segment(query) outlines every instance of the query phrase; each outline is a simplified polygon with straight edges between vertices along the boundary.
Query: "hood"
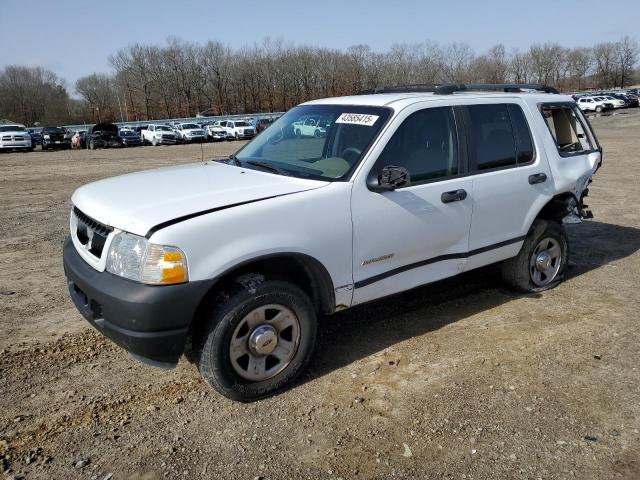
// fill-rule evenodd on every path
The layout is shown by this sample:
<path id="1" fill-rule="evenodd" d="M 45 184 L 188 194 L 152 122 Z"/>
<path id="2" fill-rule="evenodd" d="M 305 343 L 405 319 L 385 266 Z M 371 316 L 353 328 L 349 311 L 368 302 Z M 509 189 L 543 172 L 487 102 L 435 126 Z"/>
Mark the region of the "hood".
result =
<path id="1" fill-rule="evenodd" d="M 111 134 L 117 135 L 119 130 L 119 128 L 117 125 L 109 123 L 100 123 L 95 125 L 91 128 L 89 132 L 91 133 L 102 132 L 113 133 Z"/>
<path id="2" fill-rule="evenodd" d="M 73 204 L 87 215 L 104 224 L 143 236 L 152 228 L 169 221 L 196 213 L 232 205 L 319 188 L 329 183 L 320 181 L 301 179 L 241 168 L 217 162 L 207 162 L 139 172 L 98 181 L 81 187 L 75 191 L 72 197 Z"/>

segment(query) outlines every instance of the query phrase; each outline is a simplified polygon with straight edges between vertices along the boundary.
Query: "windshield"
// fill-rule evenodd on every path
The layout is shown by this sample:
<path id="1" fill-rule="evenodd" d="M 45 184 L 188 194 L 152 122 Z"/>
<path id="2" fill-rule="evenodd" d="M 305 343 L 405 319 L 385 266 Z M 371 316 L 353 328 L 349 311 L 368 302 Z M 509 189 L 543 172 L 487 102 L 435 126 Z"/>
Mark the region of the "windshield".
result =
<path id="1" fill-rule="evenodd" d="M 389 116 L 390 109 L 382 107 L 368 107 L 348 105 L 303 105 L 290 110 L 240 151 L 235 158 L 251 169 L 252 163 L 281 170 L 286 175 L 332 181 L 345 180 L 355 168 Z"/>
<path id="2" fill-rule="evenodd" d="M 26 130 L 24 127 L 18 126 L 0 126 L 0 132 L 14 132 L 12 131 L 26 132 Z"/>
<path id="3" fill-rule="evenodd" d="M 169 127 L 160 125 L 162 126 L 156 126 L 156 130 L 159 131 L 171 131 L 171 129 Z"/>
<path id="4" fill-rule="evenodd" d="M 192 124 L 183 124 L 182 127 L 184 129 L 199 129 L 200 127 L 198 125 Z"/>

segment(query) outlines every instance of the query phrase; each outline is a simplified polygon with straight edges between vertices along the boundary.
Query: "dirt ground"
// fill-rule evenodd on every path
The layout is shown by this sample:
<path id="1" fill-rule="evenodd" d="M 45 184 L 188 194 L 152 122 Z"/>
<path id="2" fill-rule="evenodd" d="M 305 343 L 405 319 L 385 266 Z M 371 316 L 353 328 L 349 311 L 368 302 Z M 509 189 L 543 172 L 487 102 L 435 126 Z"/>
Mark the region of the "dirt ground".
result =
<path id="1" fill-rule="evenodd" d="M 638 175 L 640 136 L 640 111 L 636 111 L 592 120 L 605 150 L 604 165 L 591 187 L 589 201 L 596 219 L 569 228 L 574 265 L 566 282 L 545 294 L 522 296 L 503 287 L 494 268 L 488 268 L 341 313 L 321 320 L 319 344 L 307 374 L 292 388 L 272 398 L 251 404 L 234 403 L 216 394 L 202 382 L 195 367 L 183 360 L 175 370 L 158 370 L 140 364 L 92 330 L 69 301 L 61 263 L 61 246 L 67 232 L 71 193 L 78 185 L 130 171 L 201 160 L 201 146 L 148 147 L 124 150 L 45 152 L 0 154 L 0 470 L 7 478 L 102 479 L 210 478 L 241 479 L 327 478 L 580 479 L 640 479 L 640 219 Z M 204 158 L 227 156 L 239 143 L 204 145 Z"/>

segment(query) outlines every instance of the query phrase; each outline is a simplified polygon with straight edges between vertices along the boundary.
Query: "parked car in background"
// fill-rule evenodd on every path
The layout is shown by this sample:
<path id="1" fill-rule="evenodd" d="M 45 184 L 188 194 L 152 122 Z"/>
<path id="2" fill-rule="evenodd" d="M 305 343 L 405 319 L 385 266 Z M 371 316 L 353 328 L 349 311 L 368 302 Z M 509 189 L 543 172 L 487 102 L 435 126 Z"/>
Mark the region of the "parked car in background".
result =
<path id="1" fill-rule="evenodd" d="M 205 131 L 198 125 L 194 123 L 178 123 L 175 127 L 178 136 L 182 141 L 186 143 L 199 142 L 203 142 L 205 139 Z"/>
<path id="2" fill-rule="evenodd" d="M 148 143 L 154 146 L 167 144 L 174 145 L 177 143 L 177 135 L 168 125 L 149 124 L 145 129 L 141 130 L 141 134 L 143 143 Z"/>
<path id="3" fill-rule="evenodd" d="M 326 136 L 326 129 L 329 122 L 321 117 L 306 117 L 293 124 L 294 132 L 297 137 L 322 137 Z"/>
<path id="4" fill-rule="evenodd" d="M 117 125 L 110 123 L 99 123 L 90 128 L 86 136 L 86 142 L 87 148 L 91 149 L 91 150 L 99 148 L 117 148 L 122 146 L 122 141 L 118 135 L 119 130 Z"/>
<path id="5" fill-rule="evenodd" d="M 599 113 L 613 108 L 613 105 L 601 97 L 583 96 L 578 98 L 576 102 L 581 110 L 587 112 L 595 112 Z"/>
<path id="6" fill-rule="evenodd" d="M 86 144 L 86 139 L 87 131 L 85 130 L 77 130 L 74 134 L 71 139 L 71 144 L 72 148 L 85 148 Z"/>
<path id="7" fill-rule="evenodd" d="M 71 143 L 70 139 L 65 137 L 66 133 L 65 129 L 61 127 L 44 127 L 42 131 L 42 150 L 55 149 L 66 149 L 71 148 Z"/>
<path id="8" fill-rule="evenodd" d="M 123 147 L 127 147 L 142 146 L 142 141 L 139 134 L 135 130 L 131 129 L 121 129 L 118 134 L 120 138 Z"/>
<path id="9" fill-rule="evenodd" d="M 206 141 L 222 141 L 227 139 L 227 135 L 226 131 L 222 126 L 210 124 L 205 127 Z"/>
<path id="10" fill-rule="evenodd" d="M 223 120 L 215 123 L 215 125 L 221 126 L 225 131 L 227 135 L 227 139 L 231 140 L 236 139 L 236 140 L 253 138 L 256 134 L 256 130 L 245 120 Z"/>
<path id="11" fill-rule="evenodd" d="M 42 144 L 42 136 L 41 129 L 37 129 L 33 128 L 27 130 L 29 133 L 31 137 L 32 143 L 32 147 L 35 149 L 36 146 Z"/>
<path id="12" fill-rule="evenodd" d="M 611 93 L 611 94 L 614 98 L 619 99 L 625 102 L 625 108 L 630 108 L 639 106 L 638 105 L 637 98 L 632 98 L 631 95 L 620 93 L 614 92 L 616 93 Z"/>
<path id="13" fill-rule="evenodd" d="M 0 124 L 0 151 L 20 150 L 27 151 L 33 151 L 34 147 L 31 136 L 27 130 L 23 125 L 13 124 Z"/>
<path id="14" fill-rule="evenodd" d="M 627 106 L 625 101 L 623 100 L 607 94 L 602 96 L 604 98 L 605 102 L 612 104 L 613 108 L 617 109 L 626 107 Z"/>

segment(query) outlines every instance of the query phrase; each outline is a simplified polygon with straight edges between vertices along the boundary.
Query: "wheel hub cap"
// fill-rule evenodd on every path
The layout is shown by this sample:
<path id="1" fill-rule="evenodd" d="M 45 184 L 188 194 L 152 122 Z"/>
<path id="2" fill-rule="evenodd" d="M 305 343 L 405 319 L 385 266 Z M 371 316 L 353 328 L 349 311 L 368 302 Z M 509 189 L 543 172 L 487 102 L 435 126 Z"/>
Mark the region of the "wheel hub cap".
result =
<path id="1" fill-rule="evenodd" d="M 538 242 L 532 253 L 530 260 L 530 277 L 534 284 L 539 287 L 543 287 L 553 282 L 563 264 L 562 249 L 559 242 L 555 238 L 547 237 Z"/>
<path id="2" fill-rule="evenodd" d="M 238 323 L 232 334 L 229 344 L 229 359 L 234 372 L 245 380 L 257 382 L 263 381 L 273 377 L 283 371 L 295 357 L 301 338 L 301 332 L 300 323 L 295 313 L 289 308 L 280 304 L 265 304 L 257 307 L 245 315 Z"/>
<path id="3" fill-rule="evenodd" d="M 278 335 L 276 329 L 269 325 L 260 325 L 252 332 L 249 338 L 249 348 L 254 355 L 269 355 L 274 351 L 278 343 Z"/>
<path id="4" fill-rule="evenodd" d="M 549 269 L 551 263 L 552 257 L 548 251 L 541 251 L 537 256 L 535 262 L 536 269 L 539 271 L 544 271 Z"/>

